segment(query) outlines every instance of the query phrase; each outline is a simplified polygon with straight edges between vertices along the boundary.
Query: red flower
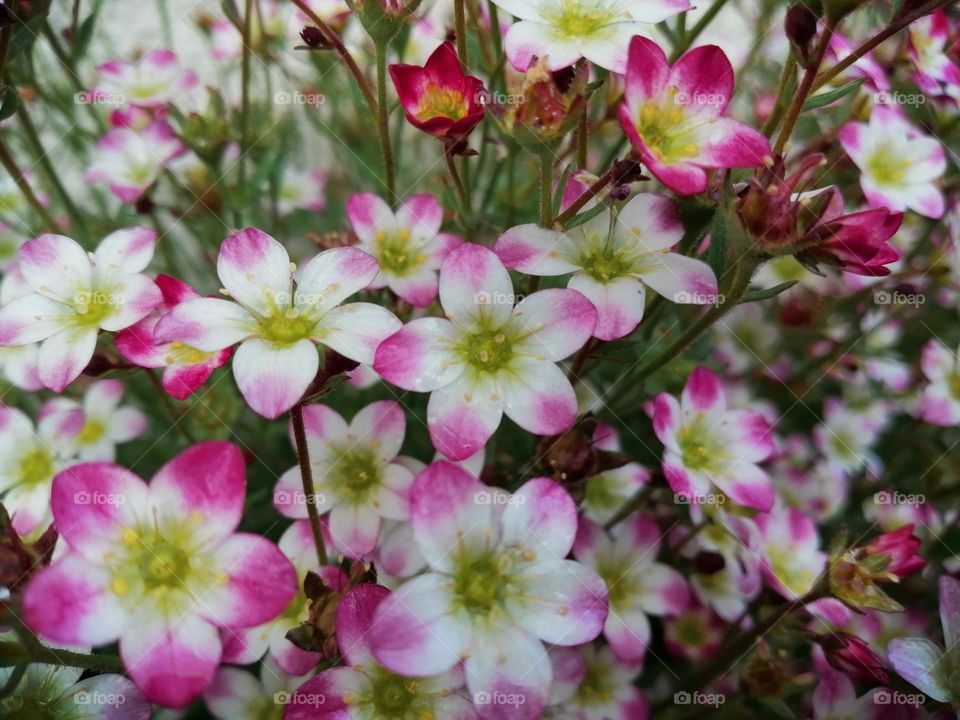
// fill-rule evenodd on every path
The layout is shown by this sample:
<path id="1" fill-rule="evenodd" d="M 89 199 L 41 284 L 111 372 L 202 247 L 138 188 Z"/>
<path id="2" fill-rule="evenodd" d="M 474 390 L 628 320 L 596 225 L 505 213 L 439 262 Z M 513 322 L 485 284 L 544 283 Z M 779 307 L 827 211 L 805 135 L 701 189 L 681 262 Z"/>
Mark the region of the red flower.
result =
<path id="1" fill-rule="evenodd" d="M 842 632 L 817 637 L 817 641 L 824 650 L 826 658 L 830 665 L 853 680 L 882 685 L 888 685 L 889 679 L 885 662 L 861 639 L 847 633 Z"/>
<path id="2" fill-rule="evenodd" d="M 913 534 L 914 524 L 908 524 L 890 532 L 885 533 L 875 538 L 865 545 L 864 549 L 868 556 L 888 555 L 890 559 L 884 570 L 895 575 L 901 579 L 921 570 L 926 565 L 926 561 L 916 554 L 921 544 L 920 539 Z"/>
<path id="3" fill-rule="evenodd" d="M 423 131 L 442 139 L 459 140 L 468 135 L 483 118 L 486 92 L 481 80 L 465 74 L 452 42 L 446 42 L 434 51 L 423 67 L 403 64 L 390 65 L 390 72 L 408 121 Z"/>

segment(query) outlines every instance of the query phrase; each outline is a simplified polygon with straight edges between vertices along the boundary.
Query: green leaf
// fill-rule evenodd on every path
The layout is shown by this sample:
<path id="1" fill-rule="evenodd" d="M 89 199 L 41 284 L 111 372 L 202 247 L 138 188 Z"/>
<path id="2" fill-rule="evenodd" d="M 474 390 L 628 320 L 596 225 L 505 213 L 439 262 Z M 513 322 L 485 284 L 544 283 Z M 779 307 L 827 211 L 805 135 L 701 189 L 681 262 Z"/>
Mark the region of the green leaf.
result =
<path id="1" fill-rule="evenodd" d="M 561 176 L 557 184 L 553 195 L 551 207 L 551 216 L 555 216 L 559 211 L 562 200 L 563 192 L 568 180 L 574 169 L 574 164 L 571 163 L 565 167 Z"/>
<path id="2" fill-rule="evenodd" d="M 589 221 L 608 209 L 607 205 L 602 202 L 597 202 L 594 206 L 583 212 L 575 216 L 564 226 L 568 230 L 575 228 Z"/>
<path id="3" fill-rule="evenodd" d="M 83 58 L 93 36 L 98 13 L 95 9 L 78 27 L 76 36 L 74 41 L 73 54 L 75 58 Z"/>
<path id="4" fill-rule="evenodd" d="M 238 9 L 233 0 L 222 0 L 221 7 L 226 17 L 241 33 L 243 32 L 244 22 Z"/>
<path id="5" fill-rule="evenodd" d="M 705 257 L 706 261 L 714 271 L 717 278 L 722 277 L 726 271 L 728 250 L 728 241 L 726 215 L 721 211 L 714 213 L 710 231 L 711 240 Z"/>
<path id="6" fill-rule="evenodd" d="M 2 101 L 0 101 L 0 121 L 5 120 L 15 114 L 19 106 L 19 96 L 15 88 L 10 85 L 0 89 L 0 97 L 2 97 Z"/>
<path id="7" fill-rule="evenodd" d="M 803 106 L 802 110 L 807 111 L 822 107 L 853 93 L 863 84 L 866 78 L 858 78 L 839 87 L 833 90 L 815 95 L 807 99 Z"/>
<path id="8" fill-rule="evenodd" d="M 37 38 L 40 32 L 41 27 L 45 21 L 45 16 L 41 15 L 33 18 L 25 23 L 20 23 L 13 32 L 10 42 L 8 54 L 9 59 L 15 58 L 18 54 L 27 50 Z"/>
<path id="9" fill-rule="evenodd" d="M 770 288 L 757 290 L 748 291 L 743 297 L 739 303 L 755 302 L 769 299 L 774 297 L 794 286 L 799 281 L 795 280 L 790 280 Z"/>

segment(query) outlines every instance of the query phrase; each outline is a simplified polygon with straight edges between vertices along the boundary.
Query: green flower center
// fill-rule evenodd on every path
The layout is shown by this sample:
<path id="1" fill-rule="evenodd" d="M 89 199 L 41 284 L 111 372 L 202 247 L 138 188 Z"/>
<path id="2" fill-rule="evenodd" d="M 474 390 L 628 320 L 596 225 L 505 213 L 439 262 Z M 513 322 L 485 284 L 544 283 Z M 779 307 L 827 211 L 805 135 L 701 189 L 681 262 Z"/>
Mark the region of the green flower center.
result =
<path id="1" fill-rule="evenodd" d="M 92 444 L 97 442 L 106 434 L 107 428 L 104 422 L 95 418 L 90 418 L 85 423 L 76 439 L 79 444 L 84 445 Z"/>
<path id="2" fill-rule="evenodd" d="M 597 572 L 607 585 L 609 602 L 610 607 L 616 609 L 623 609 L 629 607 L 631 599 L 639 590 L 635 577 L 629 573 L 634 560 L 616 559 L 605 558 L 598 563 Z"/>
<path id="3" fill-rule="evenodd" d="M 194 365 L 202 363 L 209 359 L 214 353 L 202 351 L 178 341 L 174 341 L 169 344 L 167 354 L 165 357 L 167 363 L 173 365 Z"/>
<path id="4" fill-rule="evenodd" d="M 361 693 L 344 695 L 343 701 L 360 713 L 355 716 L 372 720 L 382 718 L 390 718 L 398 720 L 434 720 L 432 699 L 429 695 L 418 693 L 419 682 L 417 678 L 404 677 L 394 674 L 379 666 L 364 669 L 370 685 Z"/>
<path id="5" fill-rule="evenodd" d="M 683 427 L 676 436 L 681 452 L 681 457 L 685 467 L 693 471 L 718 472 L 725 466 L 726 450 L 721 441 L 706 428 L 701 415 L 690 424 Z"/>
<path id="6" fill-rule="evenodd" d="M 615 493 L 615 484 L 613 480 L 608 478 L 606 474 L 602 474 L 593 477 L 588 480 L 586 487 L 584 506 L 599 510 L 606 510 L 617 507 L 622 499 Z"/>
<path id="7" fill-rule="evenodd" d="M 72 320 L 75 326 L 80 329 L 99 328 L 103 321 L 111 316 L 123 301 L 122 297 L 108 290 L 93 290 L 95 291 L 78 293 L 73 303 L 74 314 Z"/>
<path id="8" fill-rule="evenodd" d="M 303 339 L 310 338 L 317 324 L 317 320 L 303 314 L 297 309 L 292 306 L 285 309 L 276 308 L 269 316 L 258 318 L 261 337 L 281 345 L 291 345 Z"/>
<path id="9" fill-rule="evenodd" d="M 949 390 L 952 397 L 956 400 L 960 401 L 960 373 L 950 375 L 949 382 Z"/>
<path id="10" fill-rule="evenodd" d="M 569 39 L 593 36 L 606 28 L 617 20 L 617 13 L 606 8 L 604 2 L 596 0 L 562 0 L 558 7 L 547 10 L 544 14 L 544 18 L 550 26 L 554 36 L 559 39 Z"/>
<path id="11" fill-rule="evenodd" d="M 586 672 L 577 691 L 577 699 L 582 707 L 606 706 L 614 697 L 614 689 L 611 679 L 611 675 L 608 668 L 600 662 L 593 660 L 588 660 L 586 664 Z"/>
<path id="12" fill-rule="evenodd" d="M 393 275 L 400 277 L 407 275 L 413 270 L 421 265 L 427 260 L 427 256 L 421 253 L 418 249 L 410 247 L 410 230 L 402 229 L 395 235 L 382 232 L 376 234 L 375 250 L 381 269 Z"/>
<path id="13" fill-rule="evenodd" d="M 442 117 L 457 121 L 462 120 L 468 113 L 468 102 L 461 91 L 440 86 L 430 81 L 423 89 L 421 98 L 415 114 L 418 120 L 426 121 L 436 117 Z"/>
<path id="14" fill-rule="evenodd" d="M 699 616 L 688 613 L 680 616 L 675 620 L 672 628 L 674 637 L 684 646 L 692 647 L 696 647 L 705 642 L 708 638 L 706 628 L 703 621 Z"/>
<path id="15" fill-rule="evenodd" d="M 902 183 L 911 164 L 910 160 L 898 157 L 883 147 L 873 153 L 866 162 L 866 168 L 869 175 L 880 185 L 897 185 Z"/>
<path id="16" fill-rule="evenodd" d="M 642 109 L 636 125 L 637 131 L 653 155 L 663 163 L 672 164 L 698 155 L 700 151 L 694 132 L 695 126 L 688 122 L 684 110 L 673 98 L 677 94 L 673 87 L 669 89 L 667 99 L 658 105 L 653 102 L 646 104 Z"/>
<path id="17" fill-rule="evenodd" d="M 774 547 L 767 550 L 771 568 L 778 579 L 790 590 L 798 595 L 802 595 L 808 591 L 816 578 L 815 573 L 803 566 L 798 566 L 795 562 L 795 554 L 793 549 Z"/>
<path id="18" fill-rule="evenodd" d="M 334 454 L 339 456 L 329 473 L 327 482 L 337 492 L 339 501 L 353 505 L 366 503 L 374 496 L 381 486 L 383 481 L 382 464 L 372 449 L 358 446 L 350 447 L 334 448 Z"/>
<path id="19" fill-rule="evenodd" d="M 35 486 L 45 483 L 51 479 L 56 471 L 54 459 L 48 450 L 42 447 L 35 447 L 21 458 L 16 476 L 18 485 Z"/>
<path id="20" fill-rule="evenodd" d="M 487 552 L 472 556 L 469 551 L 460 550 L 460 556 L 454 561 L 453 588 L 454 604 L 473 616 L 493 620 L 503 611 L 507 598 L 513 593 L 514 583 L 512 573 L 515 561 L 511 553 L 497 555 Z"/>
<path id="21" fill-rule="evenodd" d="M 634 263 L 628 252 L 624 249 L 616 249 L 605 247 L 606 243 L 599 243 L 596 247 L 581 256 L 577 263 L 592 277 L 599 282 L 604 283 L 632 274 Z"/>
<path id="22" fill-rule="evenodd" d="M 469 333 L 462 339 L 457 350 L 466 363 L 478 373 L 495 374 L 505 368 L 515 356 L 514 341 L 503 328 L 494 330 L 485 330 Z"/>

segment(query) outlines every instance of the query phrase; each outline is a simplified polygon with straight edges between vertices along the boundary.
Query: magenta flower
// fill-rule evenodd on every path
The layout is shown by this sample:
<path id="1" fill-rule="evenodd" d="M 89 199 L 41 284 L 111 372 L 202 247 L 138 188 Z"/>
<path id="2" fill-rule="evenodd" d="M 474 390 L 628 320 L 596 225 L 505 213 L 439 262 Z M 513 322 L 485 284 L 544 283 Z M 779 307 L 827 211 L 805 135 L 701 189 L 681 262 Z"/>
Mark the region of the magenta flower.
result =
<path id="1" fill-rule="evenodd" d="M 100 329 L 116 332 L 130 326 L 148 314 L 162 299 L 160 290 L 150 278 L 141 273 L 152 259 L 157 232 L 146 228 L 135 227 L 114 232 L 106 237 L 90 257 L 76 241 L 61 235 L 43 235 L 24 244 L 20 256 L 20 269 L 33 292 L 17 298 L 0 308 L 0 347 L 20 346 L 41 341 L 38 359 L 38 377 L 48 389 L 60 392 L 78 377 L 93 356 Z"/>
<path id="2" fill-rule="evenodd" d="M 676 615 L 683 611 L 688 601 L 689 591 L 683 576 L 670 566 L 655 561 L 663 534 L 654 521 L 641 515 L 636 515 L 616 526 L 610 534 L 601 526 L 587 520 L 580 520 L 573 556 L 581 563 L 597 572 L 608 586 L 609 612 L 604 625 L 604 635 L 619 660 L 627 662 L 642 662 L 651 639 L 651 630 L 648 615 Z"/>
<path id="3" fill-rule="evenodd" d="M 282 612 L 297 590 L 295 569 L 274 544 L 257 535 L 235 532 L 242 514 L 246 488 L 245 469 L 240 451 L 230 443 L 213 441 L 194 445 L 161 468 L 149 485 L 124 468 L 106 463 L 80 464 L 63 471 L 54 479 L 52 505 L 56 525 L 67 546 L 60 558 L 38 573 L 27 587 L 23 601 L 24 618 L 30 627 L 53 642 L 98 646 L 119 640 L 124 667 L 149 701 L 181 708 L 211 684 L 222 654 L 218 629 L 258 625 Z"/>
<path id="4" fill-rule="evenodd" d="M 377 661 L 393 672 L 424 677 L 450 671 L 463 661 L 469 690 L 474 697 L 504 694 L 524 697 L 516 718 L 538 718 L 545 705 L 553 672 L 543 642 L 569 647 L 591 641 L 601 632 L 608 612 L 606 583 L 589 568 L 566 558 L 573 545 L 577 527 L 577 508 L 565 490 L 548 478 L 533 478 L 512 494 L 486 486 L 456 465 L 440 460 L 417 475 L 411 495 L 411 522 L 415 540 L 430 567 L 426 573 L 404 583 L 378 607 L 369 642 Z"/>
<path id="5" fill-rule="evenodd" d="M 276 418 L 299 401 L 316 376 L 319 366 L 318 342 L 359 363 L 372 363 L 377 344 L 400 327 L 400 322 L 387 309 L 368 303 L 340 304 L 350 296 L 369 285 L 379 272 L 375 258 L 355 248 L 335 248 L 319 253 L 295 273 L 286 249 L 270 235 L 252 227 L 230 235 L 222 244 L 217 265 L 218 274 L 230 299 L 199 298 L 178 304 L 158 322 L 153 335 L 159 343 L 177 342 L 211 354 L 240 343 L 233 359 L 233 373 L 243 397 L 254 411 L 268 418 Z"/>
<path id="6" fill-rule="evenodd" d="M 337 549 L 350 558 L 368 557 L 377 547 L 382 519 L 405 520 L 409 518 L 409 494 L 413 479 L 413 473 L 396 460 L 405 435 L 406 423 L 402 407 L 395 401 L 379 401 L 366 406 L 357 413 L 349 425 L 336 411 L 322 404 L 307 405 L 303 408 L 305 428 L 316 493 L 314 498 L 305 498 L 299 466 L 292 467 L 279 479 L 274 492 L 274 504 L 281 513 L 298 518 L 307 518 L 307 503 L 314 503 L 321 514 L 330 511 L 329 530 Z"/>
<path id="7" fill-rule="evenodd" d="M 129 361 L 146 368 L 164 368 L 162 383 L 167 393 L 179 400 L 186 399 L 206 382 L 215 369 L 223 365 L 230 359 L 232 352 L 230 348 L 206 352 L 177 341 L 167 342 L 156 342 L 155 331 L 158 322 L 178 305 L 201 297 L 190 285 L 173 277 L 161 274 L 157 276 L 155 283 L 161 290 L 163 301 L 155 311 L 134 325 L 118 333 L 114 340 L 117 350 Z"/>
<path id="8" fill-rule="evenodd" d="M 756 464 L 770 458 L 774 449 L 771 429 L 762 415 L 757 411 L 728 409 L 724 389 L 716 375 L 701 365 L 690 374 L 679 401 L 668 393 L 659 393 L 654 400 L 653 419 L 654 431 L 664 445 L 663 470 L 670 485 L 681 501 L 693 505 L 712 502 L 711 494 L 714 487 L 734 501 L 744 506 L 766 511 L 773 506 L 775 492 L 768 475 Z"/>
<path id="9" fill-rule="evenodd" d="M 887 266 L 897 261 L 900 256 L 898 250 L 888 242 L 899 231 L 903 218 L 903 212 L 892 212 L 882 207 L 844 215 L 842 198 L 837 192 L 818 223 L 810 232 L 806 239 L 814 240 L 819 237 L 826 237 L 825 241 L 809 249 L 809 256 L 815 259 L 824 258 L 828 264 L 839 266 L 843 271 L 866 276 L 885 276 L 891 272 Z"/>
<path id="10" fill-rule="evenodd" d="M 863 546 L 866 560 L 880 556 L 889 556 L 888 564 L 882 568 L 882 572 L 889 573 L 900 579 L 907 577 L 923 569 L 928 562 L 917 554 L 922 542 L 914 533 L 914 524 L 906 524 L 896 529 L 885 533 L 874 538 Z"/>
<path id="11" fill-rule="evenodd" d="M 947 166 L 945 149 L 939 140 L 923 133 L 909 122 L 898 109 L 885 106 L 873 107 L 868 123 L 850 122 L 839 129 L 838 138 L 844 150 L 861 171 L 860 185 L 870 205 L 900 212 L 909 209 L 929 218 L 941 218 L 945 211 L 944 195 L 935 183 L 944 173 Z"/>
<path id="12" fill-rule="evenodd" d="M 366 720 L 376 718 L 433 718 L 447 720 L 474 720 L 478 715 L 463 691 L 464 676 L 459 665 L 413 680 L 406 676 L 414 667 L 405 668 L 402 675 L 383 667 L 372 652 L 372 643 L 380 622 L 377 618 L 377 612 L 391 596 L 386 587 L 370 584 L 361 584 L 352 589 L 339 604 L 336 616 L 336 638 L 346 665 L 326 670 L 301 685 L 296 691 L 284 716 L 286 720 Z M 401 626 L 394 626 L 390 632 L 399 632 Z"/>
<path id="13" fill-rule="evenodd" d="M 395 214 L 381 198 L 369 193 L 359 193 L 350 197 L 347 204 L 347 216 L 359 241 L 359 247 L 377 259 L 381 271 L 370 287 L 374 289 L 387 286 L 402 299 L 417 307 L 426 307 L 436 298 L 438 287 L 438 270 L 444 258 L 460 244 L 460 240 L 451 234 L 440 232 L 444 209 L 434 196 L 426 194 L 413 195 L 403 202 Z"/>
<path id="14" fill-rule="evenodd" d="M 761 133 L 740 122 L 723 116 L 733 95 L 734 71 L 723 51 L 715 46 L 702 46 L 689 51 L 672 66 L 661 48 L 651 40 L 638 36 L 631 41 L 626 77 L 625 101 L 620 107 L 621 126 L 651 173 L 667 187 L 683 195 L 701 193 L 708 187 L 706 170 L 721 168 L 759 167 L 771 153 L 769 142 Z"/>
<path id="15" fill-rule="evenodd" d="M 467 136 L 483 118 L 485 91 L 482 80 L 465 74 L 452 42 L 444 42 L 432 54 L 423 67 L 398 63 L 390 66 L 390 73 L 408 121 L 421 130 L 442 139 L 459 140 Z"/>
<path id="16" fill-rule="evenodd" d="M 385 379 L 407 390 L 431 391 L 426 420 L 434 446 L 450 459 L 462 460 L 482 448 L 499 425 L 504 413 L 527 431 L 541 435 L 553 435 L 568 429 L 576 419 L 577 405 L 573 387 L 556 363 L 580 349 L 594 331 L 597 313 L 590 301 L 576 290 L 549 288 L 517 301 L 508 272 L 494 252 L 479 245 L 466 244 L 451 253 L 441 266 L 439 291 L 441 304 L 448 318 L 418 318 L 387 339 L 377 349 L 374 369 Z"/>
<path id="17" fill-rule="evenodd" d="M 197 85 L 197 74 L 191 70 L 182 68 L 173 52 L 165 49 L 158 49 L 147 53 L 135 62 L 116 60 L 101 64 L 96 68 L 102 77 L 95 93 L 115 96 L 132 105 L 151 108 L 165 105 L 181 96 Z"/>
<path id="18" fill-rule="evenodd" d="M 170 160 L 183 153 L 185 149 L 171 126 L 164 121 L 156 121 L 139 130 L 128 127 L 119 127 L 108 132 L 98 141 L 98 149 L 85 175 L 87 182 L 102 182 L 107 184 L 111 192 L 124 202 L 136 202 L 157 179 Z"/>

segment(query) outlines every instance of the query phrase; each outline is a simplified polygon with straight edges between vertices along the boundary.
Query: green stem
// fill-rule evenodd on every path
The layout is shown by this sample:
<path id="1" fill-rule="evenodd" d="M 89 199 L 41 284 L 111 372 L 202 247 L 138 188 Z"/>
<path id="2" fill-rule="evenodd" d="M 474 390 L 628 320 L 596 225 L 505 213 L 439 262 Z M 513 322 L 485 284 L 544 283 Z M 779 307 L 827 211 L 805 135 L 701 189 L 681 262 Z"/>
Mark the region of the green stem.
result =
<path id="1" fill-rule="evenodd" d="M 184 415 L 179 412 L 173 404 L 169 396 L 155 370 L 151 368 L 145 368 L 146 373 L 149 380 L 156 390 L 166 411 L 173 422 L 173 426 L 181 433 L 186 441 L 191 445 L 197 443 L 196 439 L 184 422 Z"/>
<path id="2" fill-rule="evenodd" d="M 249 147 L 250 95 L 251 61 L 252 50 L 250 46 L 252 37 L 252 23 L 254 7 L 254 0 L 245 0 L 244 17 L 242 37 L 243 47 L 241 66 L 241 97 L 239 143 L 240 156 L 238 162 L 238 187 L 243 191 L 246 181 L 246 157 Z M 241 215 L 239 224 L 243 225 L 242 210 L 237 211 Z"/>
<path id="3" fill-rule="evenodd" d="M 797 90 L 787 113 L 773 149 L 775 155 L 781 153 L 790 137 L 802 111 L 803 106 L 812 91 L 818 70 L 822 62 L 834 29 L 830 24 L 825 24 L 819 41 L 811 57 L 811 61 Z"/>
<path id="4" fill-rule="evenodd" d="M 465 0 L 454 0 L 455 24 L 455 30 L 457 49 L 460 61 L 464 69 L 468 69 L 468 48 L 466 28 Z"/>
<path id="5" fill-rule="evenodd" d="M 491 0 L 488 4 L 488 8 L 490 21 L 492 40 L 496 64 L 494 78 L 494 88 L 497 90 L 505 90 L 507 86 L 506 81 L 506 73 L 501 31 L 499 21 L 497 5 Z"/>
<path id="6" fill-rule="evenodd" d="M 689 32 L 678 38 L 677 43 L 671 56 L 671 63 L 675 62 L 679 57 L 683 55 L 686 51 L 706 28 L 725 5 L 728 0 L 715 0 Z"/>
<path id="7" fill-rule="evenodd" d="M 392 208 L 396 207 L 398 200 L 396 193 L 395 171 L 388 120 L 389 109 L 387 103 L 387 94 L 386 83 L 387 71 L 386 60 L 387 48 L 385 43 L 377 44 L 376 51 L 378 97 L 377 107 L 378 127 L 382 149 L 385 178 L 389 202 Z"/>
<path id="8" fill-rule="evenodd" d="M 549 227 L 552 214 L 552 191 L 553 159 L 552 155 L 548 153 L 542 153 L 539 158 L 540 164 L 540 226 L 545 228 Z"/>
<path id="9" fill-rule="evenodd" d="M 611 183 L 614 173 L 614 168 L 612 167 L 592 185 L 575 201 L 562 213 L 555 218 L 552 224 L 564 225 L 576 215 L 583 207 L 600 193 L 605 187 Z"/>
<path id="10" fill-rule="evenodd" d="M 586 106 L 581 115 L 578 126 L 577 139 L 577 161 L 579 169 L 586 168 L 588 157 L 589 112 Z"/>
<path id="11" fill-rule="evenodd" d="M 443 151 L 443 156 L 448 170 L 457 192 L 461 210 L 461 221 L 465 228 L 469 225 L 469 221 L 472 214 L 471 203 L 470 197 L 466 190 L 459 173 L 454 156 L 449 151 L 445 145 Z"/>
<path id="12" fill-rule="evenodd" d="M 25 655 L 25 661 L 104 672 L 124 673 L 124 668 L 121 659 L 115 655 L 97 654 L 84 654 L 58 648 L 51 648 L 43 645 L 37 637 L 14 612 L 8 610 L 4 616 L 5 623 L 13 627 L 19 638 L 21 643 L 5 642 L 0 643 L 0 657 L 15 657 Z"/>
<path id="13" fill-rule="evenodd" d="M 290 409 L 295 441 L 308 515 L 316 549 L 318 562 L 321 567 L 328 564 L 328 558 L 322 533 L 321 523 L 315 500 L 316 495 L 307 443 L 303 415 L 303 405 L 299 402 Z"/>
<path id="14" fill-rule="evenodd" d="M 792 49 L 791 49 L 786 60 L 779 79 L 778 92 L 773 108 L 761 131 L 767 138 L 771 137 L 773 132 L 779 124 L 784 112 L 787 88 L 792 84 L 796 76 L 797 70 L 797 63 Z"/>
<path id="15" fill-rule="evenodd" d="M 0 163 L 10 175 L 31 207 L 49 231 L 56 233 L 61 230 L 48 211 L 44 208 L 26 180 L 23 172 L 17 165 L 7 145 L 0 138 Z"/>
<path id="16" fill-rule="evenodd" d="M 77 93 L 83 94 L 87 91 L 77 74 L 71 58 L 64 50 L 48 21 L 44 21 L 40 27 L 41 33 L 48 42 L 56 58 L 65 69 L 70 82 Z M 94 104 L 85 104 L 99 132 L 104 133 L 107 129 L 105 122 L 97 113 Z"/>

